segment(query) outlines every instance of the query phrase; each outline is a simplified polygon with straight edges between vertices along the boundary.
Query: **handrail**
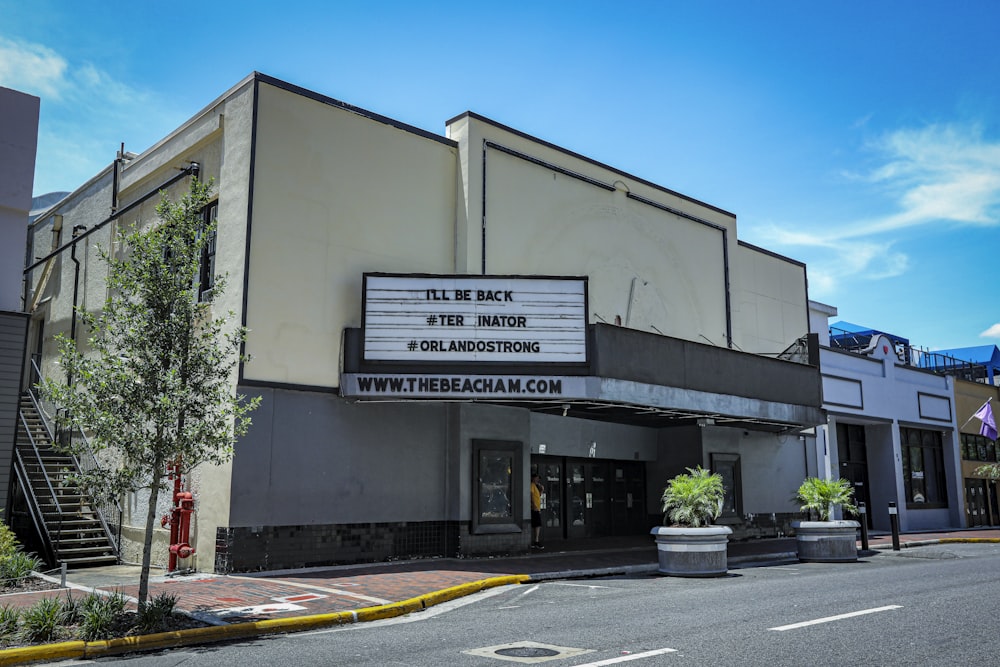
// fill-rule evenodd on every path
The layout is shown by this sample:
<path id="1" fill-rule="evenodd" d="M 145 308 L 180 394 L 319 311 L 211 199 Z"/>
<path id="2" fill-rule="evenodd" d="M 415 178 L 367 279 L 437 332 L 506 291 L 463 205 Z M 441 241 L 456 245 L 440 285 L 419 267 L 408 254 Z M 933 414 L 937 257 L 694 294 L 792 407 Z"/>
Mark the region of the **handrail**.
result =
<path id="1" fill-rule="evenodd" d="M 123 510 L 117 498 L 111 497 L 99 498 L 88 488 L 88 493 L 95 502 L 92 507 L 105 532 L 112 544 L 116 557 L 120 558 L 121 546 L 121 534 Z M 77 426 L 75 432 L 70 430 L 70 439 L 78 437 L 82 440 L 83 446 L 79 449 L 89 455 L 88 464 L 86 469 L 76 453 L 76 448 L 72 448 L 68 453 L 78 470 L 85 471 L 96 470 L 100 473 L 103 469 L 97 458 L 83 429 Z M 33 390 L 29 389 L 27 393 L 31 399 L 50 436 L 54 441 L 55 431 L 54 426 L 41 406 Z M 112 532 L 105 517 L 106 509 L 111 509 L 117 513 L 116 531 Z M 34 358 L 31 358 L 31 365 L 37 377 L 41 379 L 41 372 Z"/>
<path id="2" fill-rule="evenodd" d="M 88 488 L 88 493 L 95 502 L 93 508 L 98 519 L 112 544 L 116 557 L 120 557 L 120 535 L 123 511 L 117 499 L 109 495 L 102 497 L 97 496 Z M 72 449 L 69 454 L 80 471 L 103 470 L 96 458 L 87 438 L 84 432 L 78 427 L 77 431 L 83 442 L 83 450 L 90 456 L 90 466 L 86 468 Z M 100 506 L 105 503 L 112 506 L 117 512 L 117 533 L 112 533 L 105 518 L 105 509 Z M 70 437 L 75 437 L 76 433 L 72 433 Z"/>
<path id="3" fill-rule="evenodd" d="M 61 535 L 63 526 L 64 516 L 61 505 L 50 480 L 36 443 L 23 412 L 19 409 L 18 413 L 25 433 L 39 466 L 41 473 L 44 478 L 58 515 L 58 528 Z M 29 480 L 27 486 L 30 491 L 32 500 L 35 504 L 34 507 L 41 513 L 41 506 Z M 44 538 L 49 544 L 49 549 L 53 551 L 53 563 L 55 547 L 46 524 Z M 17 454 L 19 462 L 24 465 L 18 449 Z M 25 476 L 27 476 L 25 467 Z"/>
<path id="4" fill-rule="evenodd" d="M 43 546 L 49 563 L 57 563 L 53 541 L 47 525 L 44 520 L 33 488 L 28 477 L 27 472 L 19 451 L 15 449 L 15 464 L 14 468 L 19 482 L 26 495 L 30 497 L 28 504 L 29 514 L 37 532 L 42 538 Z"/>

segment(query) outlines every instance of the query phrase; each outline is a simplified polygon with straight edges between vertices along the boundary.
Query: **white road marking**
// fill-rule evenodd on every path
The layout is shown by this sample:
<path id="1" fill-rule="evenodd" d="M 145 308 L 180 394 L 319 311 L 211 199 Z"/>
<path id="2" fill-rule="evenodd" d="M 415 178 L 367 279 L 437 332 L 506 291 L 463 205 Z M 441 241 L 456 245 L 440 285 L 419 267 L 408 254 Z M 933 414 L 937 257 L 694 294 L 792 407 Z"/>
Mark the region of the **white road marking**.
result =
<path id="1" fill-rule="evenodd" d="M 583 584 L 578 584 L 563 582 L 553 582 L 552 585 L 568 586 L 573 587 L 580 587 L 592 589 L 603 588 L 611 588 L 606 586 L 591 585 Z"/>
<path id="2" fill-rule="evenodd" d="M 235 615 L 256 615 L 283 612 L 302 611 L 307 608 L 289 603 L 277 603 L 272 604 L 216 609 L 211 610 L 212 613 L 224 618 Z"/>
<path id="3" fill-rule="evenodd" d="M 522 592 L 520 595 L 522 597 L 526 596 L 538 590 L 541 587 L 538 585 L 536 585 Z"/>
<path id="4" fill-rule="evenodd" d="M 304 583 L 286 580 L 280 580 L 282 584 L 309 590 L 315 590 L 352 598 L 377 604 L 388 604 L 393 601 L 365 595 L 336 588 L 326 587 Z M 232 578 L 244 578 L 259 581 L 260 577 L 243 577 L 228 575 Z"/>
<path id="5" fill-rule="evenodd" d="M 886 606 L 853 612 L 822 618 L 788 625 L 769 628 L 769 630 L 776 631 L 785 631 L 849 618 L 864 615 L 902 608 L 902 605 L 890 605 Z"/>
<path id="6" fill-rule="evenodd" d="M 356 630 L 374 629 L 388 625 L 418 622 L 432 618 L 455 610 L 468 605 L 475 604 L 489 598 L 514 591 L 520 588 L 522 584 L 511 584 L 481 591 L 468 596 L 458 598 L 427 608 L 422 611 L 402 616 L 361 623 L 352 623 L 332 628 L 300 633 L 306 635 L 323 634 Z"/>
<path id="7" fill-rule="evenodd" d="M 676 652 L 676 649 L 668 648 L 659 649 L 638 653 L 625 655 L 618 657 L 595 662 L 587 663 L 580 665 L 574 667 L 602 667 L 655 656 Z"/>

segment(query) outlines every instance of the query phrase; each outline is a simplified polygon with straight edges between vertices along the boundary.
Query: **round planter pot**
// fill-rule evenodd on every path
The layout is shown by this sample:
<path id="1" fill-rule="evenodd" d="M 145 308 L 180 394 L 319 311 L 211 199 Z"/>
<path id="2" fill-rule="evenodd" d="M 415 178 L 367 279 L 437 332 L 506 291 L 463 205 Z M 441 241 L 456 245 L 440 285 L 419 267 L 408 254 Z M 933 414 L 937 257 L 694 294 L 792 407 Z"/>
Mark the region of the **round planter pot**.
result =
<path id="1" fill-rule="evenodd" d="M 665 575 L 684 577 L 708 577 L 721 576 L 727 573 L 727 554 L 728 536 L 733 532 L 728 526 L 710 526 L 697 528 L 660 526 L 652 529 L 651 534 L 655 537 L 658 553 L 658 572 Z"/>
<path id="2" fill-rule="evenodd" d="M 859 522 L 848 520 L 838 521 L 797 521 L 792 523 L 796 536 L 796 541 L 799 560 L 805 562 L 857 562 L 857 531 L 860 526 Z"/>

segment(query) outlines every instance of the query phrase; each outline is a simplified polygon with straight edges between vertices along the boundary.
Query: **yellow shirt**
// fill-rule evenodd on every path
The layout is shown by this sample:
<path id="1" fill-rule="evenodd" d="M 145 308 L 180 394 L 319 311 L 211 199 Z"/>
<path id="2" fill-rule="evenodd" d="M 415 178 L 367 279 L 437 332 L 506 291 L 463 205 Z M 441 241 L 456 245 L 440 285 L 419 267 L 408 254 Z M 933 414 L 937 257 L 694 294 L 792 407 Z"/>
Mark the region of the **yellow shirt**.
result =
<path id="1" fill-rule="evenodd" d="M 531 507 L 532 511 L 540 511 L 541 507 L 541 492 L 537 484 L 531 483 Z"/>

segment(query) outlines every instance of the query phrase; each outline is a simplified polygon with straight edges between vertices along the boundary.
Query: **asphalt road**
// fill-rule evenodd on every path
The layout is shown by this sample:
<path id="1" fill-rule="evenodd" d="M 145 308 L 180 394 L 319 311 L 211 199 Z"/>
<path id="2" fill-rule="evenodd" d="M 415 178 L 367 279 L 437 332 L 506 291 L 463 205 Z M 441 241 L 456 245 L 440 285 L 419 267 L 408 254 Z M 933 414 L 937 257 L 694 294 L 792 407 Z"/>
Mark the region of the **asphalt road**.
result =
<path id="1" fill-rule="evenodd" d="M 331 665 L 439 667 L 482 667 L 529 664 L 563 667 L 626 665 L 633 667 L 697 665 L 782 666 L 819 665 L 1000 665 L 1000 639 L 996 631 L 1000 581 L 1000 544 L 951 544 L 916 548 L 874 556 L 856 564 L 804 564 L 736 570 L 720 579 L 686 579 L 646 576 L 548 582 L 495 589 L 399 619 L 232 644 L 179 649 L 153 654 L 102 659 L 98 662 L 161 667 L 180 665 L 246 666 L 255 665 Z M 511 653 L 518 661 L 500 659 L 497 650 Z"/>

